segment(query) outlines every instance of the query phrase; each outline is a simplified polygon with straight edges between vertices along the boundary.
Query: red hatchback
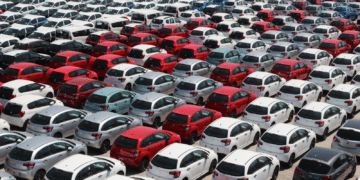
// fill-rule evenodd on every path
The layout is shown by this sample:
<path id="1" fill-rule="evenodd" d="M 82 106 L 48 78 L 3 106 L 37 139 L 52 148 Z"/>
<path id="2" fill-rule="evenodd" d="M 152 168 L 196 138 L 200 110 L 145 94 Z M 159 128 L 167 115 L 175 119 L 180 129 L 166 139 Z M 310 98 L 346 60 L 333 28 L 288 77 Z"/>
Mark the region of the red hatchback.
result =
<path id="1" fill-rule="evenodd" d="M 341 31 L 352 30 L 356 30 L 357 25 L 351 20 L 349 19 L 343 19 L 339 20 L 335 20 L 330 23 L 330 25 L 335 27 L 339 30 Z"/>
<path id="2" fill-rule="evenodd" d="M 199 18 L 194 18 L 190 19 L 184 27 L 189 30 L 192 30 L 198 27 L 203 27 L 216 28 L 217 24 L 214 23 L 207 19 Z"/>
<path id="3" fill-rule="evenodd" d="M 298 23 L 300 23 L 304 18 L 308 16 L 312 16 L 310 13 L 305 10 L 295 10 L 291 12 L 289 16 L 290 16 L 294 19 L 297 20 Z"/>
<path id="4" fill-rule="evenodd" d="M 215 80 L 216 81 L 223 83 L 224 86 L 230 86 L 237 87 L 241 85 L 243 80 L 250 74 L 254 72 L 254 70 L 253 69 L 249 69 L 246 67 L 242 65 L 234 63 L 223 63 L 219 65 L 213 70 L 213 71 L 210 77 L 210 78 Z"/>
<path id="5" fill-rule="evenodd" d="M 152 34 L 146 33 L 136 33 L 138 34 L 133 34 L 133 35 L 129 37 L 128 42 L 127 40 L 126 45 L 132 47 L 141 44 L 145 44 L 157 46 L 160 44 L 161 40 L 160 38 Z"/>
<path id="6" fill-rule="evenodd" d="M 178 53 L 183 47 L 190 44 L 194 44 L 194 42 L 189 40 L 186 38 L 179 36 L 171 36 L 164 38 L 161 42 L 159 47 L 166 50 L 168 54 L 172 54 L 174 55 Z"/>
<path id="7" fill-rule="evenodd" d="M 11 65 L 4 70 L 2 77 L 2 82 L 6 82 L 11 81 L 16 79 L 20 79 L 29 80 L 40 83 L 46 83 L 46 77 L 49 72 L 50 69 L 51 71 L 51 68 L 42 66 L 34 63 L 20 62 L 22 63 L 16 63 Z"/>
<path id="8" fill-rule="evenodd" d="M 154 29 L 146 25 L 142 25 L 133 23 L 134 24 L 129 24 L 125 25 L 121 31 L 120 32 L 121 35 L 125 35 L 125 36 L 129 37 L 133 34 L 140 33 L 149 33 L 153 34 L 159 31 L 156 29 Z"/>
<path id="9" fill-rule="evenodd" d="M 171 74 L 176 64 L 180 61 L 177 56 L 170 54 L 165 54 L 159 53 L 157 54 L 152 55 L 145 61 L 144 66 L 144 67 L 153 71 L 157 71 Z"/>
<path id="10" fill-rule="evenodd" d="M 286 80 L 287 81 L 291 79 L 300 79 L 304 80 L 307 79 L 308 76 L 312 70 L 311 66 L 309 66 L 302 62 L 297 60 L 289 59 L 283 59 L 279 61 L 272 67 L 271 73 L 279 75 L 281 77 L 285 78 Z"/>
<path id="11" fill-rule="evenodd" d="M 127 56 L 128 50 L 129 50 L 132 48 L 118 42 L 106 41 L 108 42 L 104 42 L 100 43 L 93 48 L 92 53 L 91 55 L 96 57 L 101 56 L 107 54 L 113 54 L 123 56 Z"/>
<path id="12" fill-rule="evenodd" d="M 52 68 L 58 68 L 64 66 L 75 66 L 87 69 L 90 69 L 92 65 L 96 58 L 92 56 L 80 52 L 72 51 L 65 51 L 57 54 L 51 59 L 50 64 L 49 66 Z"/>
<path id="13" fill-rule="evenodd" d="M 136 63 L 132 60 L 122 56 L 111 54 L 107 54 L 105 55 L 99 56 L 94 62 L 91 68 L 91 70 L 97 73 L 97 74 L 100 78 L 104 78 L 106 73 L 108 70 L 116 65 L 123 63 L 135 64 Z"/>
<path id="14" fill-rule="evenodd" d="M 351 46 L 350 46 L 345 42 L 341 40 L 329 39 L 325 39 L 327 40 L 322 41 L 318 48 L 326 51 L 334 57 L 332 58 L 336 58 L 339 54 L 343 53 L 347 53 L 351 51 Z"/>
<path id="15" fill-rule="evenodd" d="M 172 25 L 168 25 L 166 26 L 165 26 L 159 30 L 159 33 L 157 33 L 158 36 L 162 38 L 164 38 L 170 36 L 176 36 L 189 37 L 190 31 L 183 27 L 184 26 Z"/>
<path id="16" fill-rule="evenodd" d="M 85 105 L 86 100 L 89 96 L 90 95 L 97 90 L 106 87 L 112 87 L 112 85 L 99 81 L 95 79 L 85 78 L 76 78 L 66 82 L 62 85 L 57 93 L 57 94 L 56 98 L 61 101 L 62 101 L 64 105 L 70 106 L 73 107 L 77 107 L 83 109 Z"/>
<path id="17" fill-rule="evenodd" d="M 233 87 L 225 86 L 213 91 L 213 92 L 209 97 L 205 103 L 205 108 L 208 108 L 216 110 L 221 112 L 223 116 L 237 117 L 235 116 L 238 114 L 243 113 L 245 109 L 253 100 L 257 98 L 255 94 L 239 88 Z"/>
<path id="18" fill-rule="evenodd" d="M 305 10 L 305 8 L 309 5 L 311 4 L 307 1 L 293 1 L 292 4 L 294 7 L 300 10 Z"/>
<path id="19" fill-rule="evenodd" d="M 265 32 L 271 30 L 279 30 L 278 26 L 277 26 L 270 22 L 260 21 L 259 22 L 255 22 L 251 27 L 251 29 L 252 29 L 257 32 L 261 35 Z"/>
<path id="20" fill-rule="evenodd" d="M 124 132 L 115 140 L 110 153 L 110 157 L 117 159 L 123 162 L 124 164 L 136 167 L 141 171 L 145 171 L 147 169 L 149 161 L 161 150 L 167 146 L 174 143 L 181 143 L 181 138 L 176 134 L 172 132 L 164 130 L 159 130 L 149 127 L 142 126 L 138 126 Z"/>
<path id="21" fill-rule="evenodd" d="M 73 79 L 81 77 L 86 78 L 94 79 L 98 79 L 98 76 L 96 72 L 84 69 L 79 67 L 73 66 L 64 66 L 59 68 L 58 68 L 51 71 L 52 72 L 47 74 L 49 74 L 46 79 L 46 84 L 50 85 L 54 90 L 55 93 L 59 90 L 62 85 L 63 84 L 68 81 Z"/>
<path id="22" fill-rule="evenodd" d="M 89 35 L 86 40 L 86 43 L 92 45 L 93 47 L 97 45 L 99 43 L 107 41 L 113 41 L 122 43 L 128 39 L 127 36 L 122 36 L 117 34 L 113 32 L 105 31 L 98 31 L 100 32 L 96 32 Z"/>
<path id="23" fill-rule="evenodd" d="M 360 45 L 360 32 L 358 31 L 353 30 L 350 30 L 342 32 L 342 34 L 337 38 L 340 40 L 344 41 L 349 45 L 351 46 L 351 49 L 355 49 L 355 48 L 359 43 Z"/>
<path id="24" fill-rule="evenodd" d="M 195 105 L 183 105 L 173 110 L 167 117 L 164 122 L 163 130 L 167 130 L 179 134 L 181 138 L 187 141 L 192 145 L 196 140 L 196 138 L 200 136 L 208 125 L 223 115 L 220 112 L 210 109 Z"/>
<path id="25" fill-rule="evenodd" d="M 271 22 L 274 17 L 279 15 L 278 14 L 275 10 L 260 10 L 257 14 L 256 16 L 265 21 L 270 22 Z"/>
<path id="26" fill-rule="evenodd" d="M 209 48 L 203 45 L 190 44 L 183 47 L 178 54 L 178 57 L 182 59 L 181 60 L 188 58 L 199 59 L 199 60 L 203 60 L 205 61 L 208 55 L 211 51 Z"/>

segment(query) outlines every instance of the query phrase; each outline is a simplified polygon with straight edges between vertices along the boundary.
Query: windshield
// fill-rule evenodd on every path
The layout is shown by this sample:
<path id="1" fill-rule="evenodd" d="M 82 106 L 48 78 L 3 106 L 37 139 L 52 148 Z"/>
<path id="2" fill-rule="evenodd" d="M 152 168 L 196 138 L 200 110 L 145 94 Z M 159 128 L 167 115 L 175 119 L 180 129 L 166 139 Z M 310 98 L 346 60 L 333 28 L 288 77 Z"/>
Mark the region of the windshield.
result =
<path id="1" fill-rule="evenodd" d="M 334 58 L 336 59 L 333 61 L 333 63 L 341 65 L 351 65 L 351 59 L 338 58 Z"/>
<path id="2" fill-rule="evenodd" d="M 121 147 L 129 149 L 135 149 L 137 148 L 138 140 L 134 139 L 131 139 L 123 136 L 119 136 L 115 141 L 114 143 L 118 146 Z"/>
<path id="3" fill-rule="evenodd" d="M 215 68 L 213 71 L 214 74 L 221 75 L 230 75 L 230 70 L 228 69 L 219 68 Z"/>
<path id="4" fill-rule="evenodd" d="M 271 52 L 272 51 L 283 52 L 285 51 L 285 47 L 283 46 L 274 45 L 270 47 Z"/>
<path id="5" fill-rule="evenodd" d="M 316 71 L 312 71 L 310 75 L 311 77 L 318 78 L 329 78 L 330 77 L 329 72 Z"/>
<path id="6" fill-rule="evenodd" d="M 206 133 L 206 135 L 218 138 L 227 138 L 228 134 L 228 130 L 226 129 L 217 128 L 217 127 L 208 126 L 204 132 L 205 135 Z"/>
<path id="7" fill-rule="evenodd" d="M 330 24 L 330 25 L 335 26 L 344 26 L 344 22 L 338 21 L 332 21 Z"/>
<path id="8" fill-rule="evenodd" d="M 325 174 L 327 175 L 331 168 L 331 167 L 323 163 L 319 162 L 315 160 L 312 160 L 302 159 L 299 164 L 299 168 L 300 168 L 308 173 Z"/>
<path id="9" fill-rule="evenodd" d="M 285 85 L 281 87 L 280 91 L 284 93 L 291 94 L 300 94 L 300 88 L 296 87 L 288 86 Z"/>
<path id="10" fill-rule="evenodd" d="M 83 122 L 82 120 L 78 126 L 79 129 L 90 132 L 97 132 L 99 129 L 99 124 L 97 123 L 92 122 L 87 120 L 83 120 Z"/>
<path id="11" fill-rule="evenodd" d="M 172 29 L 164 28 L 162 28 L 158 31 L 161 33 L 172 33 Z"/>
<path id="12" fill-rule="evenodd" d="M 58 169 L 54 167 L 52 168 L 51 168 L 49 172 L 46 173 L 46 176 L 48 180 L 67 180 L 72 179 L 72 173 L 70 172 L 64 171 L 60 169 Z"/>
<path id="13" fill-rule="evenodd" d="M 327 29 L 324 29 L 316 28 L 312 31 L 315 33 L 326 34 L 327 33 Z"/>
<path id="14" fill-rule="evenodd" d="M 300 117 L 313 120 L 320 120 L 321 118 L 321 112 L 314 111 L 306 109 L 301 109 L 298 113 L 297 115 Z"/>
<path id="15" fill-rule="evenodd" d="M 58 22 L 54 21 L 48 21 L 42 25 L 44 26 L 42 27 L 55 27 L 56 26 Z"/>
<path id="16" fill-rule="evenodd" d="M 302 42 L 308 42 L 308 37 L 296 36 L 293 38 L 293 41 Z"/>
<path id="17" fill-rule="evenodd" d="M 67 57 L 59 56 L 54 56 L 52 59 L 52 61 L 57 62 L 66 62 Z"/>
<path id="18" fill-rule="evenodd" d="M 221 173 L 232 176 L 244 176 L 245 168 L 244 166 L 239 165 L 231 163 L 225 162 L 227 161 L 222 161 L 215 169 Z"/>
<path id="19" fill-rule="evenodd" d="M 70 9 L 70 10 L 75 6 L 67 4 L 62 7 L 60 8 L 63 9 Z"/>
<path id="20" fill-rule="evenodd" d="M 352 34 L 346 34 L 342 33 L 339 37 L 341 39 L 354 39 L 355 36 Z"/>
<path id="21" fill-rule="evenodd" d="M 181 48 L 179 57 L 185 58 L 189 58 L 193 56 L 194 52 L 194 50 L 190 49 L 182 49 Z"/>
<path id="22" fill-rule="evenodd" d="M 29 24 L 30 20 L 31 19 L 22 18 L 15 23 L 17 24 L 21 24 L 25 25 Z"/>
<path id="23" fill-rule="evenodd" d="M 75 18 L 77 19 L 76 20 L 86 21 L 90 18 L 88 17 L 90 16 L 81 14 Z"/>
<path id="24" fill-rule="evenodd" d="M 192 14 L 188 13 L 181 13 L 181 17 L 183 17 L 187 18 L 192 16 Z"/>
<path id="25" fill-rule="evenodd" d="M 51 117 L 43 115 L 37 113 L 31 117 L 29 121 L 32 123 L 43 125 L 47 125 L 50 124 Z"/>
<path id="26" fill-rule="evenodd" d="M 328 96 L 333 98 L 340 99 L 350 99 L 350 94 L 349 92 L 345 92 L 336 90 L 331 90 L 328 94 Z"/>
<path id="27" fill-rule="evenodd" d="M 174 68 L 175 70 L 184 71 L 190 71 L 191 70 L 191 66 L 190 65 L 178 63 Z"/>
<path id="28" fill-rule="evenodd" d="M 55 4 L 52 2 L 46 2 L 41 6 L 47 7 L 51 7 Z"/>
<path id="29" fill-rule="evenodd" d="M 140 37 L 130 36 L 128 40 L 130 42 L 141 42 L 141 38 Z"/>
<path id="30" fill-rule="evenodd" d="M 93 103 L 102 104 L 106 103 L 107 97 L 105 96 L 95 94 L 91 94 L 88 98 L 87 101 Z"/>
<path id="31" fill-rule="evenodd" d="M 115 15 L 116 14 L 120 11 L 119 10 L 111 9 L 110 9 L 104 13 L 106 14 Z"/>
<path id="32" fill-rule="evenodd" d="M 279 64 L 275 64 L 273 68 L 274 69 L 280 71 L 290 71 L 291 66 L 287 65 Z"/>
<path id="33" fill-rule="evenodd" d="M 136 79 L 135 83 L 139 85 L 150 86 L 152 85 L 152 81 L 154 80 L 142 77 L 140 77 Z"/>
<path id="34" fill-rule="evenodd" d="M 213 58 L 220 59 L 224 57 L 224 54 L 223 53 L 215 52 L 211 52 L 208 56 L 208 58 Z"/>
<path id="35" fill-rule="evenodd" d="M 265 33 L 261 35 L 261 38 L 264 39 L 275 39 L 275 35 L 273 34 L 267 34 Z"/>
<path id="36" fill-rule="evenodd" d="M 133 107 L 139 109 L 146 110 L 151 109 L 152 102 L 149 102 L 137 99 L 138 100 L 136 100 L 130 105 Z"/>
<path id="37" fill-rule="evenodd" d="M 292 18 L 297 20 L 301 18 L 301 14 L 299 13 L 290 13 L 290 15 Z"/>
<path id="38" fill-rule="evenodd" d="M 268 113 L 268 109 L 267 107 L 259 106 L 251 104 L 246 108 L 246 111 L 253 114 L 262 115 L 267 115 Z"/>
<path id="39" fill-rule="evenodd" d="M 166 120 L 172 122 L 176 123 L 185 124 L 188 122 L 188 115 L 183 115 L 175 113 L 170 113 L 166 118 Z"/>
<path id="40" fill-rule="evenodd" d="M 228 102 L 229 97 L 228 95 L 224 95 L 215 93 L 212 93 L 209 97 L 210 100 L 212 101 L 221 102 L 223 103 Z"/>
<path id="41" fill-rule="evenodd" d="M 125 27 L 121 30 L 123 30 L 127 32 L 131 32 L 135 29 L 133 27 L 123 26 Z"/>
<path id="42" fill-rule="evenodd" d="M 286 136 L 283 136 L 279 135 L 266 132 L 265 133 L 261 138 L 261 140 L 267 143 L 278 145 L 286 145 Z"/>
<path id="43" fill-rule="evenodd" d="M 75 93 L 77 92 L 78 86 L 66 84 L 64 84 L 60 87 L 60 91 L 64 92 Z"/>
<path id="44" fill-rule="evenodd" d="M 199 24 L 199 22 L 197 21 L 188 21 L 187 25 L 190 26 L 198 26 Z"/>
<path id="45" fill-rule="evenodd" d="M 94 51 L 106 52 L 108 47 L 99 45 L 98 45 L 94 47 L 93 50 Z"/>
<path id="46" fill-rule="evenodd" d="M 253 85 L 262 85 L 262 79 L 259 79 L 251 77 L 246 77 L 243 82 L 246 84 Z"/>
<path id="47" fill-rule="evenodd" d="M 176 169 L 177 165 L 177 160 L 175 159 L 170 158 L 158 155 L 156 155 L 151 161 L 151 163 L 157 167 L 165 169 Z"/>

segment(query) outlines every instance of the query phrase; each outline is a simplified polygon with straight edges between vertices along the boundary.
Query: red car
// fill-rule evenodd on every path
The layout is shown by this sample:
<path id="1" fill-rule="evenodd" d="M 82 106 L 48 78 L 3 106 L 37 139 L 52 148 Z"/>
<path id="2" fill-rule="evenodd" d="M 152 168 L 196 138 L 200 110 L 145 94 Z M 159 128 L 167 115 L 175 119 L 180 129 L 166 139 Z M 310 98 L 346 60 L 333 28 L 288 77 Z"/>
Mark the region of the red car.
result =
<path id="1" fill-rule="evenodd" d="M 305 8 L 309 5 L 311 4 L 307 1 L 293 1 L 292 4 L 294 7 L 300 10 L 305 10 Z"/>
<path id="2" fill-rule="evenodd" d="M 121 31 L 120 32 L 121 35 L 125 35 L 125 36 L 129 37 L 133 34 L 140 33 L 149 33 L 153 34 L 157 32 L 158 32 L 158 30 L 150 27 L 146 25 L 142 25 L 133 23 L 134 24 L 129 24 L 125 25 Z"/>
<path id="3" fill-rule="evenodd" d="M 124 164 L 136 167 L 141 171 L 145 171 L 147 169 L 149 161 L 161 150 L 167 146 L 173 143 L 181 143 L 181 138 L 176 134 L 172 132 L 164 130 L 159 130 L 149 127 L 142 126 L 138 126 L 124 132 L 115 140 L 110 153 L 110 157 L 118 159 L 124 163 Z"/>
<path id="4" fill-rule="evenodd" d="M 289 59 L 283 59 L 279 61 L 272 67 L 271 73 L 279 75 L 281 77 L 285 78 L 286 80 L 287 81 L 291 79 L 303 79 L 303 80 L 307 79 L 308 76 L 312 70 L 311 66 L 309 66 L 302 62 L 297 60 Z"/>
<path id="5" fill-rule="evenodd" d="M 63 104 L 68 106 L 75 107 L 83 109 L 85 105 L 86 100 L 88 97 L 90 95 L 97 90 L 106 87 L 112 87 L 112 85 L 99 81 L 95 79 L 85 78 L 75 78 L 64 83 L 60 88 L 57 93 L 57 94 L 56 98 L 61 101 L 63 102 Z"/>
<path id="6" fill-rule="evenodd" d="M 50 85 L 54 90 L 55 94 L 57 92 L 64 83 L 70 80 L 81 77 L 86 78 L 94 79 L 97 80 L 98 78 L 98 76 L 96 72 L 84 69 L 79 67 L 73 66 L 65 66 L 52 70 L 49 74 L 46 79 L 46 84 Z"/>
<path id="7" fill-rule="evenodd" d="M 233 63 L 222 63 L 215 68 L 211 74 L 210 78 L 215 80 L 216 81 L 223 83 L 224 86 L 230 86 L 237 87 L 241 85 L 243 80 L 250 74 L 254 72 L 254 70 L 253 69 L 249 69 L 245 66 L 239 64 Z"/>
<path id="8" fill-rule="evenodd" d="M 182 59 L 191 58 L 195 59 L 204 60 L 205 61 L 208 55 L 211 51 L 209 48 L 203 45 L 191 44 L 184 46 L 179 52 L 178 57 Z"/>
<path id="9" fill-rule="evenodd" d="M 179 135 L 183 139 L 187 141 L 191 144 L 195 143 L 196 138 L 200 136 L 208 125 L 223 115 L 220 112 L 210 109 L 195 105 L 184 105 L 175 109 L 169 114 L 164 122 L 163 130 L 167 130 L 175 133 Z"/>
<path id="10" fill-rule="evenodd" d="M 108 42 L 103 42 L 98 44 L 93 48 L 92 53 L 91 55 L 96 57 L 101 56 L 107 54 L 113 54 L 123 56 L 127 56 L 128 50 L 129 50 L 132 48 L 118 42 L 106 41 Z"/>
<path id="11" fill-rule="evenodd" d="M 271 30 L 279 30 L 278 26 L 277 26 L 270 22 L 260 21 L 259 22 L 255 22 L 251 27 L 251 29 L 252 29 L 257 32 L 261 35 L 265 32 Z"/>
<path id="12" fill-rule="evenodd" d="M 122 56 L 111 54 L 107 54 L 105 55 L 99 56 L 94 62 L 91 68 L 91 70 L 97 73 L 97 74 L 100 78 L 104 78 L 107 71 L 116 65 L 123 63 L 134 64 L 136 63 L 132 60 Z"/>
<path id="13" fill-rule="evenodd" d="M 321 5 L 325 0 L 313 0 L 309 0 L 310 3 L 314 5 Z M 336 1 L 334 0 L 326 0 L 327 1 Z M 345 5 L 347 4 L 345 3 L 344 3 Z M 345 0 L 345 2 L 346 2 L 346 1 Z"/>
<path id="14" fill-rule="evenodd" d="M 306 17 L 308 16 L 312 16 L 310 13 L 305 10 L 295 10 L 291 12 L 289 16 L 290 16 L 294 19 L 299 23 Z"/>
<path id="15" fill-rule="evenodd" d="M 190 19 L 184 27 L 189 30 L 192 30 L 198 27 L 203 27 L 216 28 L 217 25 L 209 20 L 208 19 L 198 18 L 194 18 Z"/>
<path id="16" fill-rule="evenodd" d="M 357 25 L 351 20 L 349 19 L 343 19 L 339 20 L 335 20 L 330 23 L 330 25 L 335 27 L 339 30 L 341 31 L 352 30 L 356 30 Z"/>
<path id="17" fill-rule="evenodd" d="M 188 30 L 182 26 L 174 25 L 169 25 L 165 26 L 159 30 L 159 33 L 155 34 L 162 38 L 164 38 L 170 36 L 176 36 L 189 37 L 189 35 L 191 31 Z"/>
<path id="18" fill-rule="evenodd" d="M 260 10 L 257 14 L 256 16 L 265 21 L 270 22 L 271 22 L 274 17 L 280 15 L 274 10 Z"/>
<path id="19" fill-rule="evenodd" d="M 144 67 L 153 71 L 155 71 L 167 73 L 171 74 L 173 69 L 178 62 L 180 61 L 177 56 L 170 54 L 165 54 L 160 53 L 152 55 L 144 62 Z"/>
<path id="20" fill-rule="evenodd" d="M 50 65 L 48 65 L 52 68 L 56 68 L 64 66 L 75 66 L 87 69 L 90 69 L 92 65 L 96 58 L 92 56 L 80 52 L 72 51 L 65 51 L 57 54 L 50 60 Z"/>
<path id="21" fill-rule="evenodd" d="M 355 49 L 355 48 L 359 43 L 360 45 L 360 32 L 358 31 L 353 30 L 350 30 L 342 32 L 342 34 L 337 38 L 340 40 L 344 41 L 349 45 L 351 46 L 351 49 Z"/>
<path id="22" fill-rule="evenodd" d="M 225 86 L 213 91 L 213 92 L 206 101 L 205 104 L 205 108 L 208 108 L 216 110 L 222 113 L 223 117 L 224 116 L 236 117 L 236 115 L 242 113 L 248 105 L 250 103 L 255 99 L 258 97 L 253 93 L 247 91 L 236 87 Z"/>
<path id="23" fill-rule="evenodd" d="M 103 31 L 98 31 L 100 32 L 96 32 L 89 35 L 86 40 L 86 43 L 92 45 L 93 47 L 97 45 L 99 43 L 107 41 L 113 41 L 123 43 L 124 41 L 126 42 L 128 38 L 127 36 L 122 36 L 117 34 L 113 32 Z"/>
<path id="24" fill-rule="evenodd" d="M 318 48 L 326 51 L 334 57 L 332 58 L 336 58 L 339 54 L 344 53 L 350 52 L 351 50 L 351 46 L 350 46 L 345 42 L 341 40 L 329 39 L 325 39 L 327 40 L 322 41 Z"/>
<path id="25" fill-rule="evenodd" d="M 17 79 L 22 79 L 29 80 L 40 83 L 46 83 L 46 77 L 49 72 L 52 68 L 42 66 L 34 63 L 22 62 L 20 63 L 16 63 L 11 65 L 4 70 L 2 77 L 2 82 L 6 82 L 11 81 Z"/>
<path id="26" fill-rule="evenodd" d="M 145 44 L 157 46 L 160 45 L 161 39 L 155 35 L 154 34 L 144 33 L 138 33 L 136 34 L 132 34 L 134 35 L 130 36 L 126 44 L 126 45 L 132 47 L 141 44 Z"/>
<path id="27" fill-rule="evenodd" d="M 172 54 L 174 55 L 178 53 L 183 47 L 190 44 L 194 44 L 194 42 L 189 40 L 186 38 L 179 36 L 171 36 L 164 38 L 161 42 L 159 47 L 166 50 L 168 54 Z"/>

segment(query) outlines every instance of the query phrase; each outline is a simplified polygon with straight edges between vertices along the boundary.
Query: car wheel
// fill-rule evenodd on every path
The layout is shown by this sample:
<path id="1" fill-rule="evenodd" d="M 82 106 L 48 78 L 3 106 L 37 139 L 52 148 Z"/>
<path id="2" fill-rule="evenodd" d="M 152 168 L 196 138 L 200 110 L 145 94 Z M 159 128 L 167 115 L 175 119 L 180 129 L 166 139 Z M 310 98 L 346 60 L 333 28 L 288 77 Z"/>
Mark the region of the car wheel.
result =
<path id="1" fill-rule="evenodd" d="M 44 177 L 46 173 L 44 170 L 40 170 L 36 172 L 34 176 L 34 180 L 42 180 Z"/>
<path id="2" fill-rule="evenodd" d="M 30 120 L 26 120 L 23 125 L 22 128 L 22 130 L 25 130 L 25 132 L 29 121 Z"/>
<path id="3" fill-rule="evenodd" d="M 110 142 L 108 140 L 104 140 L 106 141 L 103 141 L 102 145 L 101 143 L 100 151 L 102 154 L 106 153 L 110 148 Z"/>
<path id="4" fill-rule="evenodd" d="M 120 171 L 116 174 L 121 175 L 125 175 L 123 171 Z"/>
<path id="5" fill-rule="evenodd" d="M 343 85 L 344 84 L 346 84 L 347 78 L 348 77 L 344 77 Z"/>
<path id="6" fill-rule="evenodd" d="M 125 90 L 131 91 L 131 84 L 127 84 L 125 87 Z"/>
<path id="7" fill-rule="evenodd" d="M 142 172 L 146 170 L 148 166 L 149 161 L 146 157 L 142 159 L 140 163 L 138 168 L 140 172 L 141 171 Z"/>
<path id="8" fill-rule="evenodd" d="M 203 104 L 203 99 L 204 98 L 200 97 L 197 102 L 198 107 L 199 106 L 202 106 Z"/>
<path id="9" fill-rule="evenodd" d="M 217 163 L 216 159 L 214 159 L 211 163 L 209 169 L 209 173 L 211 173 L 212 174 L 216 167 Z"/>
<path id="10" fill-rule="evenodd" d="M 230 115 L 230 117 L 235 118 L 236 118 L 236 112 L 237 111 L 233 110 Z"/>
<path id="11" fill-rule="evenodd" d="M 318 102 L 320 102 L 322 97 L 322 93 L 319 93 L 319 95 L 317 99 Z"/>
<path id="12" fill-rule="evenodd" d="M 323 135 L 321 137 L 322 140 L 326 140 L 326 139 L 328 135 L 328 129 L 327 127 L 324 131 Z"/>
<path id="13" fill-rule="evenodd" d="M 269 97 L 269 92 L 266 92 L 264 96 L 265 97 Z"/>
<path id="14" fill-rule="evenodd" d="M 46 94 L 46 97 L 49 98 L 53 98 L 53 93 L 50 92 Z"/>
<path id="15" fill-rule="evenodd" d="M 292 110 L 288 118 L 287 123 L 291 122 L 293 118 L 294 112 Z"/>
<path id="16" fill-rule="evenodd" d="M 349 115 L 349 118 L 353 118 L 356 114 L 356 108 L 354 107 L 352 111 Z"/>
<path id="17" fill-rule="evenodd" d="M 257 144 L 259 140 L 260 134 L 261 133 L 257 132 L 254 137 L 253 142 L 252 144 L 255 145 Z"/>
<path id="18" fill-rule="evenodd" d="M 293 166 L 295 159 L 295 154 L 292 154 L 289 159 L 289 160 L 286 164 L 287 167 L 290 168 Z"/>
<path id="19" fill-rule="evenodd" d="M 344 116 L 342 120 L 341 125 L 343 125 L 346 121 L 346 117 Z"/>
<path id="20" fill-rule="evenodd" d="M 311 142 L 309 149 L 310 150 L 314 148 L 315 146 L 315 140 L 314 138 Z"/>
<path id="21" fill-rule="evenodd" d="M 152 126 L 153 128 L 158 129 L 161 125 L 160 118 L 158 117 L 156 118 L 155 119 Z"/>
<path id="22" fill-rule="evenodd" d="M 356 164 L 354 164 L 351 172 L 348 176 L 347 179 L 348 179 L 352 178 L 355 174 L 356 170 Z"/>
<path id="23" fill-rule="evenodd" d="M 279 170 L 279 166 L 278 166 L 274 169 L 273 174 L 271 180 L 276 180 L 278 176 Z"/>
<path id="24" fill-rule="evenodd" d="M 355 70 L 354 73 L 352 77 L 355 77 L 357 73 Z"/>
<path id="25" fill-rule="evenodd" d="M 197 133 L 196 132 L 192 132 L 189 138 L 188 143 L 190 144 L 194 144 L 196 140 L 197 136 Z"/>
<path id="26" fill-rule="evenodd" d="M 235 147 L 234 145 L 230 151 L 231 152 L 235 151 L 237 149 L 236 145 Z"/>
<path id="27" fill-rule="evenodd" d="M 57 138 L 62 138 L 62 134 L 61 133 L 57 133 L 52 137 Z"/>

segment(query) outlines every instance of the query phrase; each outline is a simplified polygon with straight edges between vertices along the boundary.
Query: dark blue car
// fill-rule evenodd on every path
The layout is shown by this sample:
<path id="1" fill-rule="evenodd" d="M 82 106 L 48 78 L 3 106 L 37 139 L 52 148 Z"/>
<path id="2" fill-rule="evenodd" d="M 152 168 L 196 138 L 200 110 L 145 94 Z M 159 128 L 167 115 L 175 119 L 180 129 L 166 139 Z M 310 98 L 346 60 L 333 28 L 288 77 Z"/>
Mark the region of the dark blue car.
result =
<path id="1" fill-rule="evenodd" d="M 212 3 L 212 4 L 217 5 L 221 5 L 225 3 L 227 1 L 225 0 L 213 0 Z"/>
<path id="2" fill-rule="evenodd" d="M 193 8 L 197 10 L 201 11 L 205 8 L 210 4 L 212 3 L 209 1 L 197 1 L 193 3 Z"/>
<path id="3" fill-rule="evenodd" d="M 352 8 L 353 7 L 344 6 L 341 6 L 337 7 L 333 10 L 336 11 L 337 11 L 346 19 L 356 20 L 358 16 L 358 11 Z"/>

